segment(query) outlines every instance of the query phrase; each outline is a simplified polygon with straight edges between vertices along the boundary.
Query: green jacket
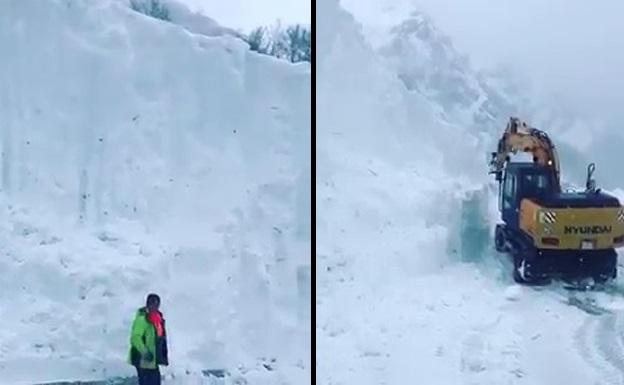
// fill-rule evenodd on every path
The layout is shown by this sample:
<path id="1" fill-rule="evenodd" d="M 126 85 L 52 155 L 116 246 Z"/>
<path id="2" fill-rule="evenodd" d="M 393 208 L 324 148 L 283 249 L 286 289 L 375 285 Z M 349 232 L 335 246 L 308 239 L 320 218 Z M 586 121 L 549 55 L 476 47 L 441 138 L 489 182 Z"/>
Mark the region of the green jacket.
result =
<path id="1" fill-rule="evenodd" d="M 130 348 L 128 361 L 131 365 L 145 369 L 156 369 L 158 365 L 168 365 L 168 352 L 166 338 L 165 322 L 163 317 L 163 326 L 164 332 L 162 337 L 157 337 L 156 329 L 154 325 L 148 321 L 146 308 L 142 308 L 137 311 L 132 327 L 130 341 Z M 151 353 L 153 358 L 152 361 L 146 361 L 144 357 L 148 351 Z"/>

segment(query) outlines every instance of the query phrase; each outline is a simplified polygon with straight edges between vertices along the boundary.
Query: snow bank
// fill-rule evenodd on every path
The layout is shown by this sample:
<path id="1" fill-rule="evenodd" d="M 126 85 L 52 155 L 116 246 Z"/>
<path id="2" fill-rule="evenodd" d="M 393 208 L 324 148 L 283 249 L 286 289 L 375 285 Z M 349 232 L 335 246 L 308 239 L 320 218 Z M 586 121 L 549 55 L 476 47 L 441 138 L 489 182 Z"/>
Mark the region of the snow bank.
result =
<path id="1" fill-rule="evenodd" d="M 208 37 L 173 9 L 186 28 L 137 14 L 120 1 L 45 1 L 12 1 L 0 6 L 0 45 L 3 59 L 0 65 L 0 146 L 2 150 L 2 211 L 0 233 L 3 250 L 2 272 L 11 278 L 3 281 L 0 308 L 12 312 L 2 332 L 0 356 L 0 377 L 7 381 L 23 382 L 123 374 L 130 319 L 149 289 L 161 292 L 171 333 L 173 370 L 219 367 L 246 372 L 264 359 L 277 359 L 270 378 L 299 383 L 309 377 L 310 318 L 302 313 L 300 293 L 310 290 L 303 273 L 310 262 L 310 67 L 306 64 L 295 65 L 250 52 L 244 42 L 232 36 Z M 38 379 L 26 367 L 40 367 Z"/>
<path id="2" fill-rule="evenodd" d="M 192 212 L 202 216 L 225 217 L 228 210 L 244 201 L 248 195 L 247 185 L 257 185 L 271 178 L 290 178 L 299 170 L 288 169 L 293 160 L 303 162 L 302 157 L 290 156 L 285 147 L 306 153 L 305 113 L 297 114 L 309 99 L 309 66 L 292 66 L 247 51 L 245 43 L 233 38 L 212 39 L 198 36 L 190 37 L 182 28 L 137 14 L 114 3 L 100 2 L 97 8 L 87 2 L 52 2 L 45 8 L 27 2 L 12 3 L 13 9 L 3 13 L 4 56 L 12 59 L 3 61 L 2 91 L 3 143 L 8 153 L 3 170 L 5 191 L 17 198 L 46 201 L 66 214 L 80 206 L 79 191 L 87 196 L 83 215 L 94 220 L 104 220 L 106 216 L 170 218 L 177 212 Z M 289 161 L 281 173 L 276 173 L 272 163 L 284 152 Z M 212 182 L 226 177 L 232 182 L 232 189 L 217 189 Z M 43 49 L 32 49 L 44 36 L 47 43 Z M 276 136 L 287 140 L 275 145 Z M 265 151 L 266 146 L 274 146 L 273 151 Z M 187 199 L 202 196 L 201 200 Z"/>
<path id="3" fill-rule="evenodd" d="M 316 11 L 320 14 L 318 31 L 326 31 L 319 38 L 317 93 L 317 224 L 319 253 L 325 255 L 336 252 L 327 245 L 358 248 L 349 252 L 354 254 L 365 253 L 377 258 L 377 253 L 390 254 L 397 249 L 409 263 L 444 263 L 446 252 L 445 247 L 424 247 L 447 243 L 447 228 L 465 192 L 478 188 L 481 177 L 475 171 L 481 166 L 473 154 L 480 149 L 479 139 L 456 127 L 439 122 L 423 98 L 408 92 L 393 72 L 384 65 L 361 35 L 353 19 L 333 1 L 321 1 Z M 419 250 L 428 250 L 424 255 L 414 256 Z M 423 247 L 419 246 L 415 239 L 422 239 Z M 356 242 L 359 237 L 368 241 Z"/>
<path id="4" fill-rule="evenodd" d="M 215 20 L 210 17 L 200 13 L 191 11 L 189 8 L 179 1 L 175 0 L 167 0 L 162 2 L 167 8 L 169 12 L 169 16 L 172 22 L 182 26 L 191 32 L 207 36 L 223 36 L 228 35 L 243 38 L 242 34 L 230 28 L 222 26 Z"/>
<path id="5" fill-rule="evenodd" d="M 473 154 L 481 149 L 479 139 L 458 127 L 440 122 L 430 104 L 424 97 L 411 93 L 364 39 L 356 23 L 336 2 L 329 0 L 317 2 L 319 41 L 317 89 L 317 309 L 318 374 L 321 382 L 367 383 L 396 382 L 400 379 L 413 378 L 424 366 L 401 367 L 402 357 L 413 357 L 418 349 L 399 351 L 392 346 L 410 327 L 409 318 L 430 277 L 435 277 L 451 269 L 460 259 L 457 254 L 475 252 L 475 248 L 459 244 L 457 227 L 465 227 L 461 216 L 465 198 L 468 203 L 475 190 L 479 190 L 483 179 L 478 173 L 480 162 Z M 432 375 L 427 381 L 438 383 Z"/>

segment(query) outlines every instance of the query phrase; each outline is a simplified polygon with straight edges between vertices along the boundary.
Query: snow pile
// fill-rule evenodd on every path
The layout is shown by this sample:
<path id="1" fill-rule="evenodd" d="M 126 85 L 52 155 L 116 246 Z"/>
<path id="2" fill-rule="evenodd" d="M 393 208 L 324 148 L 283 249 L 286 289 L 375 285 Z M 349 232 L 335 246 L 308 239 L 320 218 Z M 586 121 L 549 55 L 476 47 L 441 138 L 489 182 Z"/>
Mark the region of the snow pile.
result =
<path id="1" fill-rule="evenodd" d="M 56 216 L 37 211 L 36 215 L 26 208 L 17 209 L 3 200 L 2 205 L 2 227 L 0 231 L 3 277 L 0 300 L 6 326 L 1 333 L 2 349 L 0 356 L 2 378 L 4 383 L 28 383 L 77 378 L 103 378 L 114 367 L 123 369 L 123 363 L 116 362 L 126 347 L 128 324 L 137 306 L 136 294 L 152 289 L 165 291 L 168 279 L 168 261 L 174 253 L 167 245 L 153 240 L 138 226 L 128 223 L 115 226 L 123 229 L 124 235 L 106 229 L 92 230 L 75 226 L 75 221 L 60 220 Z M 36 373 L 31 372 L 32 366 L 38 369 Z"/>
<path id="2" fill-rule="evenodd" d="M 412 301 L 414 297 L 422 287 L 418 282 L 446 271 L 457 262 L 449 250 L 457 246 L 449 225 L 458 222 L 455 218 L 467 194 L 480 185 L 477 171 L 480 163 L 472 154 L 480 148 L 478 139 L 466 132 L 437 120 L 434 112 L 423 97 L 409 92 L 363 38 L 352 18 L 333 1 L 317 2 L 319 41 L 317 92 L 317 312 L 318 371 L 320 382 L 355 383 L 378 383 L 411 377 L 403 370 L 392 372 L 398 367 L 401 354 L 413 355 L 382 347 L 383 341 L 395 342 L 394 326 L 404 328 L 387 319 L 397 300 Z M 407 294 L 400 299 L 388 293 L 399 289 L 393 282 L 401 282 Z M 386 310 L 376 307 L 384 299 L 388 301 Z M 449 156 L 440 149 L 457 150 Z M 392 337 L 386 341 L 384 328 Z M 394 360 L 396 366 L 388 366 Z"/>
<path id="3" fill-rule="evenodd" d="M 479 140 L 458 127 L 439 122 L 423 97 L 407 91 L 392 71 L 387 69 L 361 36 L 355 24 L 346 12 L 338 7 L 337 2 L 319 2 L 317 11 L 325 18 L 319 21 L 319 44 L 317 90 L 317 224 L 319 253 L 332 252 L 322 248 L 329 244 L 348 244 L 349 232 L 356 238 L 361 237 L 365 227 L 374 237 L 385 238 L 410 226 L 410 234 L 428 236 L 426 229 L 440 227 L 442 239 L 447 224 L 465 193 L 479 187 L 485 178 L 480 170 L 481 160 L 474 157 L 474 153 L 482 150 Z M 393 247 L 400 248 L 396 242 L 387 242 Z M 414 250 L 403 250 L 407 257 Z M 366 249 L 369 245 L 361 242 L 361 248 Z M 411 238 L 405 245 L 413 245 Z M 352 70 L 356 61 L 358 70 Z M 431 260 L 440 260 L 435 256 L 431 256 Z M 450 152 L 444 154 L 440 149 Z"/>
<path id="4" fill-rule="evenodd" d="M 193 33 L 212 37 L 229 35 L 241 38 L 242 34 L 230 28 L 225 27 L 221 25 L 215 20 L 203 14 L 191 10 L 182 3 L 176 0 L 164 0 L 163 4 L 169 12 L 169 16 L 172 22 L 182 26 Z"/>
<path id="5" fill-rule="evenodd" d="M 422 93 L 436 105 L 442 107 L 441 115 L 444 119 L 454 122 L 458 122 L 480 131 L 489 131 L 496 122 L 513 113 L 513 107 L 503 96 L 488 88 L 475 72 L 471 70 L 467 57 L 459 54 L 454 48 L 449 38 L 437 30 L 429 17 L 422 13 L 414 12 L 411 17 L 392 29 L 392 38 L 381 50 L 382 54 L 390 61 L 407 88 Z"/>
<path id="6" fill-rule="evenodd" d="M 497 218 L 497 191 L 486 173 L 487 143 L 497 138 L 464 122 L 477 122 L 474 107 L 487 105 L 487 92 L 471 95 L 471 73 L 463 73 L 461 62 L 451 76 L 444 70 L 432 77 L 426 52 L 435 52 L 435 44 L 411 45 L 407 44 L 428 28 L 417 18 L 402 24 L 406 35 L 394 42 L 408 54 L 404 62 L 393 62 L 380 47 L 385 45 L 382 33 L 375 34 L 373 43 L 366 39 L 357 21 L 334 0 L 317 1 L 318 26 L 317 131 L 317 361 L 318 383 L 353 384 L 396 384 L 410 382 L 441 384 L 547 384 L 558 382 L 581 384 L 620 381 L 624 358 L 619 337 L 621 300 L 612 294 L 580 296 L 555 288 L 542 291 L 513 285 L 508 260 L 495 255 L 490 244 L 493 224 Z M 398 69 L 421 63 L 424 77 L 415 76 L 412 89 L 398 75 Z M 500 119 L 496 133 L 506 124 L 507 116 Z M 456 85 L 467 92 L 452 95 Z M 441 98 L 436 89 L 452 93 Z M 513 94 L 513 89 L 506 89 L 503 97 Z M 440 111 L 458 112 L 441 116 Z"/>
<path id="7" fill-rule="evenodd" d="M 470 63 L 468 56 L 457 51 L 449 37 L 436 27 L 435 23 L 426 13 L 415 9 L 409 1 L 366 1 L 358 2 L 346 1 L 346 4 L 364 24 L 367 37 L 372 34 L 375 49 L 393 70 L 408 90 L 424 95 L 440 119 L 467 127 L 470 131 L 491 134 L 500 130 L 500 121 L 511 115 L 519 113 L 516 94 L 503 92 L 505 88 L 492 87 L 489 75 L 475 70 Z"/>
<path id="8" fill-rule="evenodd" d="M 4 3 L 0 15 L 0 45 L 4 59 L 0 64 L 0 143 L 2 150 L 0 237 L 2 241 L 3 277 L 0 305 L 6 320 L 0 340 L 0 375 L 4 382 L 27 383 L 38 380 L 90 378 L 129 373 L 125 360 L 130 319 L 148 291 L 161 292 L 170 330 L 172 362 L 171 373 L 219 368 L 250 377 L 257 366 L 268 382 L 305 383 L 309 377 L 310 318 L 305 309 L 310 281 L 310 65 L 294 65 L 250 52 L 244 42 L 233 36 L 210 37 L 134 12 L 121 1 L 52 0 L 44 3 L 27 0 Z M 36 377 L 28 368 L 40 368 Z"/>
<path id="9" fill-rule="evenodd" d="M 624 142 L 620 128 L 607 125 L 606 120 L 588 116 L 581 108 L 572 109 L 560 99 L 545 95 L 539 84 L 534 84 L 510 65 L 500 65 L 495 69 L 478 70 L 472 66 L 468 56 L 457 51 L 449 37 L 437 27 L 431 17 L 416 8 L 411 0 L 400 0 L 358 1 L 344 0 L 344 5 L 362 21 L 367 38 L 381 57 L 410 91 L 425 95 L 428 103 L 439 118 L 475 133 L 483 133 L 482 139 L 488 149 L 492 148 L 509 115 L 518 116 L 539 128 L 546 130 L 557 144 L 563 165 L 562 178 L 576 184 L 583 184 L 587 163 L 596 162 L 601 177 L 599 184 L 612 189 L 624 183 L 616 163 L 609 158 Z"/>

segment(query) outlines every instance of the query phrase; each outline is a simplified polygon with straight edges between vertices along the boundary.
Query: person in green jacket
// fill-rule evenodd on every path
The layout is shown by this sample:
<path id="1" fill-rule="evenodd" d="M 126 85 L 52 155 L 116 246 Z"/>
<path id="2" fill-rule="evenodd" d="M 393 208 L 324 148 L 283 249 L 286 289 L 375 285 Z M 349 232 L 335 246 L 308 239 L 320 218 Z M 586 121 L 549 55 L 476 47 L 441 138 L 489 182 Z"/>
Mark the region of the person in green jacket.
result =
<path id="1" fill-rule="evenodd" d="M 160 297 L 156 294 L 149 294 L 146 301 L 146 306 L 139 309 L 136 314 L 132 327 L 130 341 L 129 363 L 136 368 L 139 380 L 139 385 L 161 385 L 161 378 L 159 368 L 160 365 L 168 366 L 168 352 L 166 335 L 165 322 L 163 315 L 159 310 L 160 304 Z"/>

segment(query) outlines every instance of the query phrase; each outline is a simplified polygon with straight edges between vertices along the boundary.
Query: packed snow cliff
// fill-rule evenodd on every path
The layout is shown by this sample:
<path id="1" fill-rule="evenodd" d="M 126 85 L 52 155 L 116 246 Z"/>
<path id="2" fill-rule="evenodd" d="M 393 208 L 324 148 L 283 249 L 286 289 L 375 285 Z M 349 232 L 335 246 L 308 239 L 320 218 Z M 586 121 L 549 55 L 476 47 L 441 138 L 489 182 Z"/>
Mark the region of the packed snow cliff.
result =
<path id="1" fill-rule="evenodd" d="M 6 1 L 0 7 L 0 146 L 2 150 L 0 206 L 0 274 L 0 311 L 4 320 L 0 336 L 0 377 L 5 384 L 56 380 L 95 379 L 133 373 L 125 362 L 131 318 L 150 290 L 161 294 L 170 337 L 171 367 L 166 369 L 169 375 L 219 368 L 258 383 L 309 383 L 310 367 L 310 172 L 310 65 L 295 65 L 251 52 L 242 40 L 227 33 L 210 36 L 195 23 L 164 22 L 133 11 L 123 1 L 49 0 Z"/>

